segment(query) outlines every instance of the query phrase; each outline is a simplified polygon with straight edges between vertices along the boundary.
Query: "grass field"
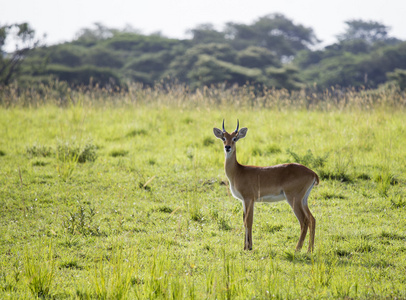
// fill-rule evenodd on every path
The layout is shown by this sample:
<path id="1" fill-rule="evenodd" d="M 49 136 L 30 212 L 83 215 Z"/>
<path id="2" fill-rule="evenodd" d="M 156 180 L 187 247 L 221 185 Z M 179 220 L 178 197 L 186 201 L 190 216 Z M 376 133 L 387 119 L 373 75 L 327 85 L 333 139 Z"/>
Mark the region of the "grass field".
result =
<path id="1" fill-rule="evenodd" d="M 0 298 L 113 299 L 267 299 L 352 298 L 357 299 L 406 298 L 406 126 L 406 114 L 403 108 L 377 106 L 364 110 L 357 107 L 306 110 L 302 107 L 255 107 L 209 103 L 198 105 L 161 104 L 155 97 L 152 102 L 91 105 L 85 101 L 63 107 L 52 104 L 43 104 L 31 109 L 20 105 L 0 109 Z M 253 251 L 243 251 L 244 232 L 241 203 L 230 196 L 223 167 L 224 155 L 221 142 L 213 136 L 212 127 L 220 127 L 223 117 L 229 130 L 235 129 L 237 117 L 241 126 L 249 128 L 247 136 L 237 144 L 238 158 L 242 164 L 265 165 L 296 161 L 307 165 L 319 174 L 322 183 L 312 191 L 308 204 L 317 221 L 315 250 L 313 254 L 293 252 L 300 233 L 299 224 L 287 202 L 254 205 Z"/>

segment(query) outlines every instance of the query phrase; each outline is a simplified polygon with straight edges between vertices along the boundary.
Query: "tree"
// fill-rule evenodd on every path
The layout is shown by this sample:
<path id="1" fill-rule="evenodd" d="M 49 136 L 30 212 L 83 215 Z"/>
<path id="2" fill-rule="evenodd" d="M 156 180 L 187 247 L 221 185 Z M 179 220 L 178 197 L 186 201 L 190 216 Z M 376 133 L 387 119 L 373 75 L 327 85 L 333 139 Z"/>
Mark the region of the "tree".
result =
<path id="1" fill-rule="evenodd" d="M 212 24 L 208 23 L 206 24 L 202 24 L 198 26 L 194 29 L 189 30 L 188 33 L 192 34 L 192 40 L 193 44 L 215 43 L 226 43 L 225 34 L 222 32 L 216 30 Z"/>
<path id="2" fill-rule="evenodd" d="M 389 72 L 387 73 L 387 77 L 397 85 L 398 85 L 401 90 L 406 90 L 406 70 L 404 69 L 395 69 L 394 72 Z"/>
<path id="3" fill-rule="evenodd" d="M 76 34 L 77 38 L 76 37 L 76 42 L 83 44 L 93 45 L 99 41 L 107 39 L 113 37 L 116 32 L 118 32 L 118 30 L 106 27 L 101 23 L 94 23 L 94 29 L 90 28 L 83 28 Z"/>
<path id="4" fill-rule="evenodd" d="M 365 41 L 370 45 L 376 42 L 380 41 L 384 41 L 389 39 L 388 35 L 389 27 L 381 23 L 374 21 L 365 21 L 358 19 L 360 20 L 352 20 L 346 21 L 347 27 L 346 31 L 342 34 L 338 35 L 337 37 L 340 42 L 347 41 L 361 40 Z"/>
<path id="5" fill-rule="evenodd" d="M 292 21 L 281 14 L 271 14 L 260 18 L 251 25 L 240 24 L 236 23 L 227 23 L 226 28 L 226 36 L 237 50 L 243 49 L 249 46 L 254 46 L 263 47 L 273 52 L 281 59 L 293 56 L 299 51 L 305 49 L 309 49 L 309 46 L 314 45 L 319 42 L 312 29 L 299 25 L 295 25 Z"/>
<path id="6" fill-rule="evenodd" d="M 334 47 L 330 46 L 314 57 L 305 53 L 298 56 L 298 60 L 294 62 L 300 66 L 307 66 L 302 71 L 300 75 L 301 79 L 309 84 L 317 83 L 318 87 L 323 89 L 338 85 L 342 87 L 358 87 L 375 88 L 388 80 L 387 73 L 392 72 L 396 69 L 406 69 L 406 42 L 395 45 L 388 45 L 373 49 L 366 53 L 353 53 L 344 50 L 339 44 L 335 44 Z"/>
<path id="7" fill-rule="evenodd" d="M 249 46 L 247 49 L 242 50 L 237 53 L 237 61 L 239 65 L 250 68 L 264 68 L 268 66 L 276 66 L 278 67 L 282 65 L 279 60 L 274 53 L 265 48 L 253 46 Z"/>
<path id="8" fill-rule="evenodd" d="M 23 23 L 19 24 L 13 24 L 0 27 L 0 53 L 1 51 L 0 60 L 0 85 L 8 85 L 14 79 L 19 79 L 21 63 L 25 60 L 28 54 L 40 45 L 40 40 L 35 37 L 35 31 L 30 27 L 28 23 Z M 7 53 L 4 47 L 6 46 L 9 39 L 12 39 L 15 44 L 15 49 L 11 53 Z"/>
<path id="9" fill-rule="evenodd" d="M 298 76 L 298 69 L 290 66 L 286 66 L 281 68 L 268 67 L 265 71 L 267 78 L 265 85 L 270 87 L 274 87 L 279 89 L 282 88 L 290 90 L 301 89 L 304 85 L 300 80 Z"/>
<path id="10" fill-rule="evenodd" d="M 113 51 L 111 49 L 107 49 L 104 47 L 99 47 L 95 46 L 90 49 L 89 50 L 85 58 L 88 63 L 95 66 L 100 67 L 117 68 L 121 68 L 124 64 L 124 60 Z"/>
<path id="11" fill-rule="evenodd" d="M 140 81 L 148 85 L 153 85 L 155 82 L 160 80 L 163 73 L 166 71 L 168 62 L 174 59 L 168 51 L 161 51 L 154 53 L 145 53 L 138 56 L 130 60 L 125 66 L 122 71 L 124 72 L 126 78 L 135 81 Z"/>
<path id="12" fill-rule="evenodd" d="M 226 82 L 230 85 L 238 84 L 243 85 L 248 82 L 270 87 L 295 89 L 301 86 L 297 79 L 297 70 L 290 68 L 283 68 L 278 60 L 273 53 L 264 48 L 251 46 L 241 51 L 237 51 L 227 44 L 199 44 L 187 50 L 185 54 L 176 58 L 171 65 L 168 75 L 188 84 L 193 88 Z"/>
<path id="13" fill-rule="evenodd" d="M 51 65 L 47 68 L 47 72 L 57 77 L 60 81 L 64 81 L 68 83 L 72 86 L 78 86 L 94 84 L 105 87 L 106 86 L 120 86 L 120 81 L 119 76 L 112 70 L 108 68 L 100 68 L 92 66 L 84 66 L 73 68 L 68 67 L 59 65 Z"/>
<path id="14" fill-rule="evenodd" d="M 199 44 L 195 46 L 190 48 L 182 55 L 177 56 L 170 65 L 166 75 L 176 78 L 182 82 L 191 83 L 189 80 L 198 78 L 197 73 L 195 69 L 196 65 L 206 68 L 210 66 L 213 66 L 212 61 L 214 61 L 206 58 L 210 57 L 218 61 L 222 61 L 232 63 L 234 63 L 236 55 L 236 51 L 228 44 L 219 44 L 211 43 L 209 44 Z M 203 55 L 204 59 L 200 59 Z M 192 76 L 191 74 L 195 74 Z"/>

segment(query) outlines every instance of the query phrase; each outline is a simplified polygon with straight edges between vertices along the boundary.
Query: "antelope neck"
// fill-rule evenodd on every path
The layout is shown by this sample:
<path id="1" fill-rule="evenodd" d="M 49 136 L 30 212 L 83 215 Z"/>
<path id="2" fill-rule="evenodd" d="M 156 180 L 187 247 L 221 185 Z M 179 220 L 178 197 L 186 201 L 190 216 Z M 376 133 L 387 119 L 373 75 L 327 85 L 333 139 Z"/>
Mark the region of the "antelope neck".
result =
<path id="1" fill-rule="evenodd" d="M 229 155 L 226 154 L 225 163 L 225 172 L 230 182 L 233 181 L 234 177 L 233 175 L 240 166 L 240 165 L 237 160 L 236 155 L 236 150 L 235 150 Z"/>

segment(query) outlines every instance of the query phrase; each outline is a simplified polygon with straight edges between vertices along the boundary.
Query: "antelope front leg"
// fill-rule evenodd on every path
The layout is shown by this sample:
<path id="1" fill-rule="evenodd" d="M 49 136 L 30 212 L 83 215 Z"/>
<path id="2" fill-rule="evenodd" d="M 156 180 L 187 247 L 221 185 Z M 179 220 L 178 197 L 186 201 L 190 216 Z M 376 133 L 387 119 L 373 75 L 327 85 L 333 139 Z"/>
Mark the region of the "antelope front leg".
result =
<path id="1" fill-rule="evenodd" d="M 252 233 L 253 219 L 254 201 L 248 200 L 250 201 L 244 201 L 244 211 L 243 218 L 245 230 L 245 241 L 244 250 L 252 250 Z"/>

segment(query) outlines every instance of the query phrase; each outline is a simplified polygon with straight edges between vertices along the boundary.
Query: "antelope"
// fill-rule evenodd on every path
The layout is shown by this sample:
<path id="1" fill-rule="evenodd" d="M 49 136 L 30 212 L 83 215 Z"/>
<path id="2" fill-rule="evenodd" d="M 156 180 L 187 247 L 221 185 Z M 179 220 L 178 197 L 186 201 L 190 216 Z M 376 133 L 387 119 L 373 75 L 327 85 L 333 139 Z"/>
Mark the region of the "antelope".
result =
<path id="1" fill-rule="evenodd" d="M 251 166 L 242 165 L 238 163 L 236 153 L 236 142 L 245 137 L 249 128 L 243 128 L 239 129 L 239 122 L 237 119 L 237 127 L 235 131 L 231 133 L 226 132 L 223 119 L 222 130 L 213 127 L 214 136 L 223 141 L 225 154 L 225 173 L 229 181 L 229 186 L 233 197 L 241 201 L 243 206 L 243 219 L 245 230 L 245 239 L 244 250 L 252 250 L 252 231 L 254 207 L 254 202 L 274 202 L 286 200 L 291 207 L 300 224 L 301 230 L 300 237 L 296 247 L 296 251 L 300 251 L 303 245 L 308 229 L 310 233 L 308 252 L 313 252 L 314 245 L 316 221 L 308 207 L 308 198 L 313 186 L 319 184 L 319 179 L 316 173 L 303 165 L 295 163 L 283 164 L 265 167 Z"/>

